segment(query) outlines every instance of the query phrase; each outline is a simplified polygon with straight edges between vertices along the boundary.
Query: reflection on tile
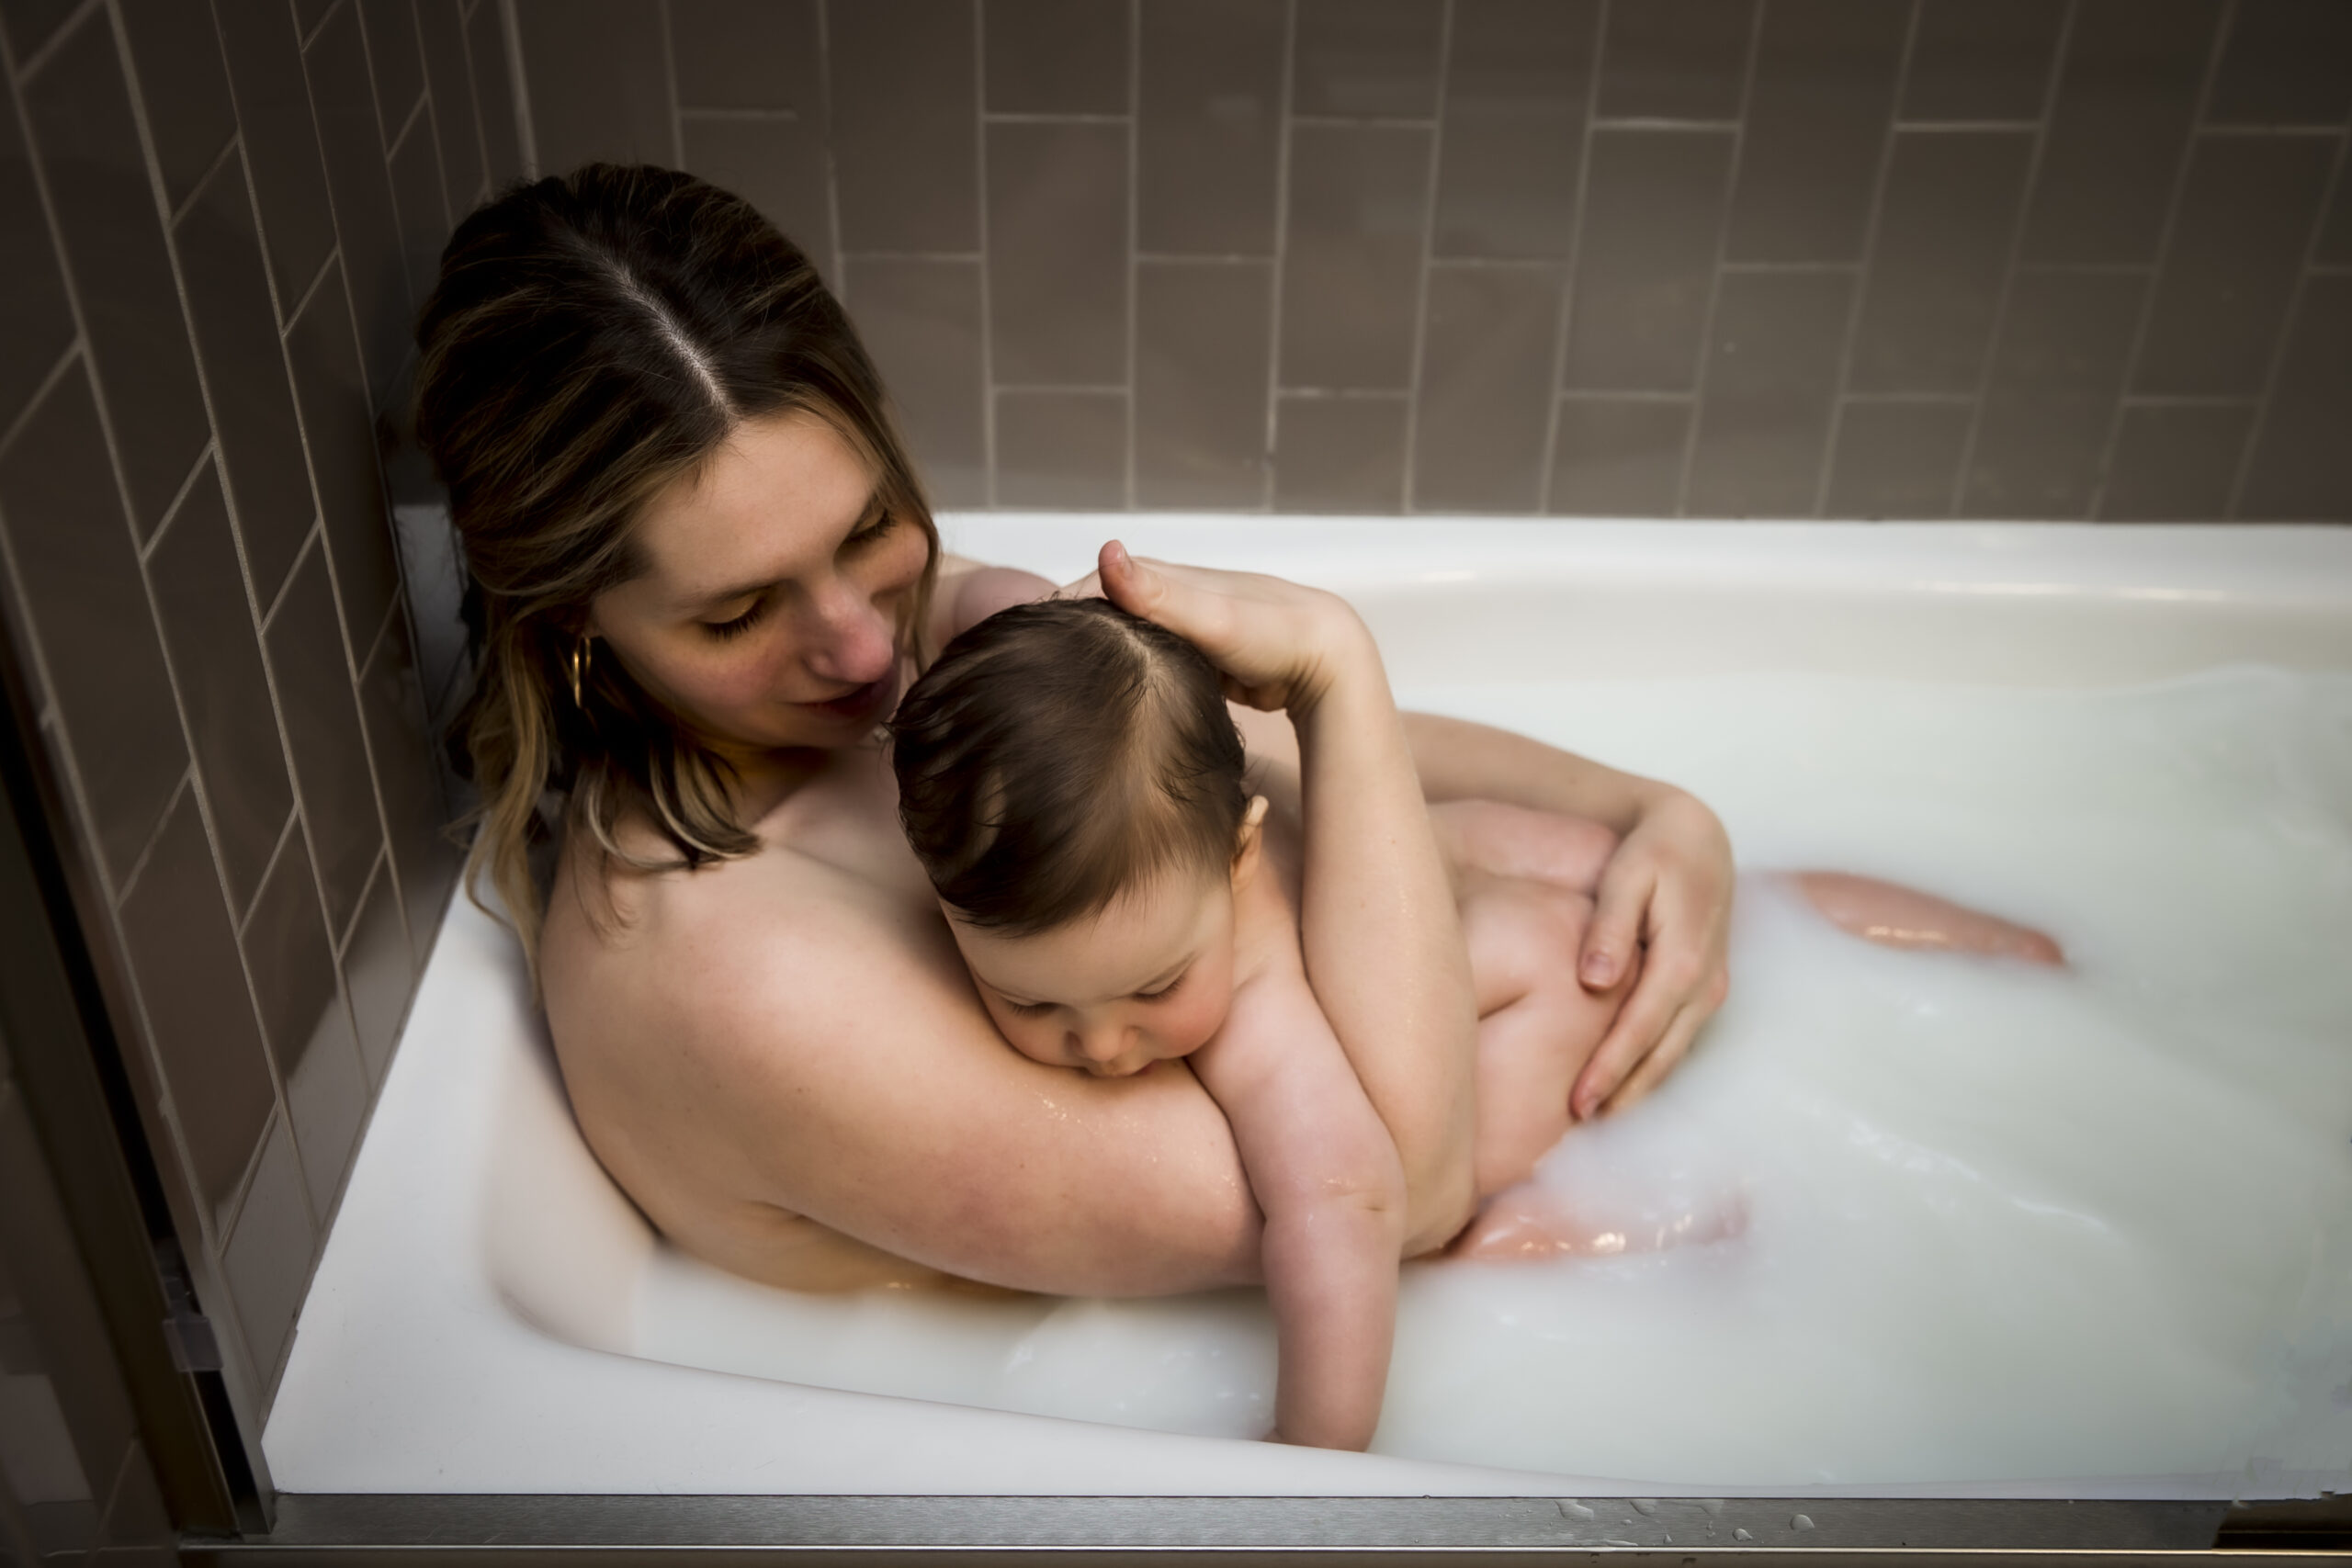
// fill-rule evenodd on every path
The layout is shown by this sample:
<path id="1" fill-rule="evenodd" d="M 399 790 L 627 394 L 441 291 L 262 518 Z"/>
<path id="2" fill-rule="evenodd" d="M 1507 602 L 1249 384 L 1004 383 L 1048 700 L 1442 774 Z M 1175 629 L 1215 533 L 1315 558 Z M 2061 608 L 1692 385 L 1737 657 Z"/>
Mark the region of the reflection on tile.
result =
<path id="1" fill-rule="evenodd" d="M 1931 520 L 1949 516 L 1970 422 L 1970 407 L 1964 402 L 1849 402 L 1840 421 L 1824 515 L 1839 520 Z"/>
<path id="2" fill-rule="evenodd" d="M 999 123 L 988 133 L 988 245 L 992 373 L 998 385 L 1121 383 L 1126 380 L 1128 135 L 1123 125 L 1100 123 Z"/>
<path id="3" fill-rule="evenodd" d="M 978 108 L 972 0 L 863 0 L 829 10 L 833 141 L 842 244 L 844 249 L 977 252 L 979 237 L 975 143 Z"/>
<path id="4" fill-rule="evenodd" d="M 2052 0 L 1923 0 L 1900 113 L 1905 119 L 1936 121 L 2032 120 L 2041 117 L 2065 7 Z"/>
<path id="5" fill-rule="evenodd" d="M 1577 175 L 1600 6 L 1592 0 L 1457 0 L 1450 48 L 1434 248 L 1440 256 L 1564 257 L 1568 248 L 1576 206 Z"/>
<path id="6" fill-rule="evenodd" d="M 985 108 L 989 113 L 1124 114 L 1128 111 L 1130 6 L 1116 0 L 989 0 L 985 9 Z"/>
<path id="7" fill-rule="evenodd" d="M 2232 489 L 2253 423 L 2255 405 L 2247 404 L 2125 406 L 2098 516 L 2116 521 L 2214 523 L 2226 518 Z"/>
<path id="8" fill-rule="evenodd" d="M 1427 118 L 1435 113 L 1442 14 L 1440 0 L 1296 0 L 1294 52 L 1294 112 L 1301 115 L 1362 118 Z"/>
<path id="9" fill-rule="evenodd" d="M 1270 370 L 1272 270 L 1270 261 L 1229 263 L 1143 263 L 1137 266 L 1135 468 L 1137 505 L 1150 507 L 1249 507 L 1265 503 L 1269 473 L 1267 388 Z"/>
<path id="10" fill-rule="evenodd" d="M 982 373 L 980 266 L 976 261 L 860 256 L 845 255 L 843 300 L 892 398 L 934 505 L 977 506 L 988 503 Z"/>
<path id="11" fill-rule="evenodd" d="M 0 431 L 22 411 L 74 339 L 74 330 L 54 254 L 17 122 L 12 88 L 0 82 Z"/>
<path id="12" fill-rule="evenodd" d="M 1126 397 L 1117 393 L 1000 390 L 996 396 L 996 498 L 999 505 L 1061 509 L 1120 508 L 1125 505 Z"/>
<path id="13" fill-rule="evenodd" d="M 22 62 L 40 50 L 60 25 L 74 8 L 74 0 L 0 0 L 0 28 L 4 28 L 18 62 Z"/>
<path id="14" fill-rule="evenodd" d="M 1607 516 L 1667 516 L 1675 514 L 1691 412 L 1686 400 L 1613 400 L 1600 398 L 1566 398 L 1559 402 L 1551 484 L 1545 510 L 1556 514 Z"/>
<path id="15" fill-rule="evenodd" d="M 167 1562 L 176 1557 L 175 1533 L 143 1446 L 135 1440 L 128 1449 L 104 1525 L 109 1549 L 141 1545 L 173 1549 Z"/>
<path id="16" fill-rule="evenodd" d="M 209 434 L 187 331 L 110 28 L 102 12 L 80 20 L 22 92 L 78 299 L 141 538 L 153 533 L 192 467 Z"/>
<path id="17" fill-rule="evenodd" d="M 252 902 L 293 801 L 245 586 L 220 485 L 208 464 L 150 559 L 151 583 L 211 812 L 223 873 L 235 910 L 242 911 Z"/>
<path id="18" fill-rule="evenodd" d="M 1401 512 L 1403 504 L 1403 469 L 1407 406 L 1403 398 L 1308 398 L 1284 396 L 1278 399 L 1274 454 L 1274 508 L 1275 512 L 1388 514 Z"/>
<path id="19" fill-rule="evenodd" d="M 437 276 L 441 251 L 452 226 L 444 195 L 430 112 L 420 113 L 392 158 L 390 166 L 401 239 L 401 256 L 410 297 L 421 304 L 427 298 Z M 404 339 L 400 347 L 400 357 L 405 357 L 408 344 Z"/>
<path id="20" fill-rule="evenodd" d="M 444 805 L 433 759 L 435 740 L 427 719 L 423 690 L 404 615 L 394 609 L 360 682 L 361 705 L 389 829 L 393 863 L 413 950 L 419 955 L 428 951 L 456 866 L 456 850 L 444 832 L 450 817 Z"/>
<path id="21" fill-rule="evenodd" d="M 374 420 L 352 342 L 352 327 L 339 274 L 331 269 L 289 332 L 286 345 L 292 364 L 302 425 L 317 483 L 319 502 L 346 620 L 356 626 L 376 626 L 397 590 L 386 508 L 378 467 Z"/>
<path id="22" fill-rule="evenodd" d="M 1142 0 L 1136 174 L 1139 247 L 1147 253 L 1267 254 L 1273 247 L 1284 10 L 1279 0 Z"/>
<path id="23" fill-rule="evenodd" d="M 1560 275 L 1553 267 L 1438 267 L 1430 277 L 1410 505 L 1416 510 L 1531 513 L 1540 509 L 1543 458 L 1551 411 L 1550 386 L 1562 290 Z"/>
<path id="24" fill-rule="evenodd" d="M 493 189 L 520 178 L 524 172 L 516 104 L 513 93 L 501 6 L 477 3 L 467 25 L 466 39 L 471 77 L 480 113 L 484 152 Z"/>
<path id="25" fill-rule="evenodd" d="M 700 177 L 745 197 L 810 257 L 822 272 L 832 269 L 833 242 L 825 178 L 825 148 L 820 131 L 803 120 L 684 116 L 680 120 L 686 168 Z"/>
<path id="26" fill-rule="evenodd" d="M 248 1194 L 221 1258 L 230 1290 L 243 1326 L 254 1365 L 266 1382 L 274 1383 L 278 1366 L 290 1343 L 293 1325 L 309 1278 L 315 1241 L 314 1225 L 292 1141 L 283 1119 L 274 1120 Z"/>
<path id="27" fill-rule="evenodd" d="M 168 204 L 176 209 L 218 158 L 236 129 L 220 40 L 208 7 L 184 4 L 179 0 L 122 0 L 122 19 Z"/>
<path id="28" fill-rule="evenodd" d="M 391 143 L 424 88 L 424 68 L 412 0 L 356 0 L 362 19 L 365 42 L 385 143 Z"/>
<path id="29" fill-rule="evenodd" d="M 2028 220 L 2022 257 L 2029 263 L 2153 263 L 2163 220 L 2220 16 L 2219 0 L 2079 0 Z"/>
<path id="30" fill-rule="evenodd" d="M 442 178 L 453 218 L 461 218 L 473 205 L 485 182 L 485 168 L 480 122 L 467 62 L 461 0 L 416 0 L 418 22 L 431 96 L 431 113 Z"/>
<path id="31" fill-rule="evenodd" d="M 368 101 L 365 58 L 355 14 L 347 8 L 333 16 L 307 50 L 306 67 L 318 109 L 320 140 L 328 172 L 344 275 L 349 288 L 369 386 L 385 389 L 407 350 L 411 307 L 409 286 L 402 273 L 403 249 L 384 151 Z"/>
<path id="32" fill-rule="evenodd" d="M 2096 490 L 2127 354 L 2146 287 L 2141 276 L 2109 274 L 2028 274 L 2015 278 L 2007 320 L 1996 350 L 1992 384 L 1979 416 L 1979 432 L 1960 511 L 1971 517 L 2076 519 L 2087 516 Z"/>
<path id="33" fill-rule="evenodd" d="M 279 299 L 289 310 L 314 277 L 334 243 L 334 222 L 299 45 L 287 6 L 269 0 L 216 0 L 215 7 L 232 77 L 244 158 L 249 167 Z"/>
<path id="34" fill-rule="evenodd" d="M 1844 262 L 1860 258 L 1875 174 L 1891 117 L 1906 21 L 1906 9 L 1874 0 L 1776 0 L 1765 13 L 1725 253 L 1733 261 Z"/>
<path id="35" fill-rule="evenodd" d="M 192 321 L 203 359 L 226 478 L 259 601 L 269 604 L 311 525 L 315 509 L 290 388 L 243 173 L 232 159 L 206 187 L 177 226 L 176 240 Z"/>
<path id="36" fill-rule="evenodd" d="M 264 1028 L 284 1083 L 306 1181 L 322 1203 L 337 1189 L 368 1098 L 357 1042 L 338 982 L 307 850 L 299 828 L 290 833 L 244 928 L 243 946 L 263 1010 Z"/>
<path id="37" fill-rule="evenodd" d="M 819 0 L 669 0 L 670 38 L 680 108 L 792 111 L 812 128 L 821 128 L 823 106 Z"/>
<path id="38" fill-rule="evenodd" d="M 2239 515 L 2247 520 L 2342 521 L 2352 517 L 2352 445 L 2344 435 L 2352 426 L 2352 276 L 2310 277 L 2287 337 L 2288 349 L 2256 446 Z"/>
<path id="39" fill-rule="evenodd" d="M 383 840 L 372 781 L 323 558 L 315 547 L 303 556 L 267 630 L 266 641 L 294 766 L 294 775 L 327 904 L 331 931 L 341 932 L 351 920 Z"/>
<path id="40" fill-rule="evenodd" d="M 1756 12 L 1755 0 L 1644 0 L 1639 4 L 1615 6 L 1609 16 L 1599 107 L 1600 114 L 1611 118 L 1724 120 L 1737 118 Z"/>
<path id="41" fill-rule="evenodd" d="M 67 372 L 51 390 L 0 460 L 0 524 L 6 529 L 27 607 L 72 747 L 104 862 L 117 881 L 128 874 L 175 788 L 186 754 L 163 659 L 86 378 L 77 367 Z"/>
<path id="42" fill-rule="evenodd" d="M 672 164 L 675 158 L 665 61 L 665 41 L 658 0 L 512 0 L 540 172 L 564 173 L 590 162 Z"/>
<path id="43" fill-rule="evenodd" d="M 1802 516 L 1813 514 L 1853 279 L 1842 273 L 1731 274 L 1723 282 L 1685 510 L 1696 516 Z"/>
<path id="44" fill-rule="evenodd" d="M 2132 391 L 2150 394 L 2254 396 L 2260 393 L 2325 189 L 2335 151 L 2327 141 L 2313 138 L 2203 137 L 2194 145 L 2170 247 L 2159 280 Z"/>
<path id="45" fill-rule="evenodd" d="M 1287 247 L 1280 284 L 1283 304 L 1279 364 L 1283 387 L 1403 389 L 1409 378 L 1414 307 L 1419 284 L 1431 133 L 1412 128 L 1299 125 L 1292 129 Z"/>
<path id="46" fill-rule="evenodd" d="M 2207 108 L 2209 121 L 2227 124 L 2342 125 L 2352 107 L 2352 8 L 2335 0 L 2239 0 Z"/>
<path id="47" fill-rule="evenodd" d="M 198 1191 L 217 1209 L 232 1200 L 275 1102 L 275 1092 L 234 936 L 194 792 L 185 790 L 118 913 L 127 954 Z"/>
<path id="48" fill-rule="evenodd" d="M 1713 132 L 1604 131 L 1594 134 L 1581 248 L 1572 299 L 1565 386 L 1596 389 L 1687 390 L 1693 385 L 1714 268 L 1716 240 L 1733 148 L 1731 134 Z"/>
<path id="49" fill-rule="evenodd" d="M 389 863 L 379 862 L 343 955 L 343 973 L 359 1037 L 361 1054 L 371 1085 L 380 1085 L 412 995 L 414 969 Z"/>
<path id="50" fill-rule="evenodd" d="M 1898 136 L 1883 201 L 1878 238 L 1850 373 L 1855 390 L 1974 392 L 1981 374 L 2032 148 L 2030 134 L 1907 132 Z"/>
<path id="51" fill-rule="evenodd" d="M 2352 265 L 2352 160 L 2347 160 L 2338 171 L 2335 196 L 2318 240 L 2314 259 L 2318 264 L 2341 266 Z"/>
<path id="52" fill-rule="evenodd" d="M 292 7 L 299 34 L 305 44 L 313 37 L 324 17 L 338 4 L 340 0 L 293 0 Z"/>

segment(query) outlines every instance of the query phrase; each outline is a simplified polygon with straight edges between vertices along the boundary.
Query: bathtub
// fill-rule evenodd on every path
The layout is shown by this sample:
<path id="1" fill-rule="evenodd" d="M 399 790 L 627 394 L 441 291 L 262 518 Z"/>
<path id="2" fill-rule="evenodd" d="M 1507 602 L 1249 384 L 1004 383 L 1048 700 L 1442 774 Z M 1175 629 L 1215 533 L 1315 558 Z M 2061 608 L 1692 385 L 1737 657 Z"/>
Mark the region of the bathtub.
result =
<path id="1" fill-rule="evenodd" d="M 1610 1546 L 2205 1546 L 2234 1498 L 2310 1495 L 2325 1478 L 2170 1475 L 1872 1486 L 1826 1500 L 1798 1487 L 1692 1487 L 1276 1448 L 815 1387 L 658 1363 L 637 1356 L 633 1303 L 657 1244 L 577 1137 L 510 938 L 461 897 L 447 919 L 308 1296 L 263 1439 L 285 1542 L 343 1546 L 411 1540 L 855 1544 Z M 1345 592 L 1366 615 L 1399 687 L 1475 682 L 1510 665 L 1659 676 L 1765 668 L 2054 688 L 2120 685 L 2232 663 L 2352 671 L 2352 530 L 1606 523 L 980 514 L 941 519 L 949 549 L 1070 579 L 1112 534 L 1139 553 L 1272 571 Z"/>

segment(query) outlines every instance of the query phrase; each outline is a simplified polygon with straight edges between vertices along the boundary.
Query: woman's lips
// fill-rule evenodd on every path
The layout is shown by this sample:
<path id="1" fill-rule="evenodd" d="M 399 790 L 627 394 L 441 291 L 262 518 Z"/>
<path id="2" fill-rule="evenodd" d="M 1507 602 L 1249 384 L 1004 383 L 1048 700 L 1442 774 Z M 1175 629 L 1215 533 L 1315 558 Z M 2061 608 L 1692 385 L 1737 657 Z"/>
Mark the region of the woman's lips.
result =
<path id="1" fill-rule="evenodd" d="M 803 705 L 845 720 L 862 720 L 878 718 L 886 712 L 897 694 L 897 677 L 893 674 L 853 689 L 838 697 Z"/>

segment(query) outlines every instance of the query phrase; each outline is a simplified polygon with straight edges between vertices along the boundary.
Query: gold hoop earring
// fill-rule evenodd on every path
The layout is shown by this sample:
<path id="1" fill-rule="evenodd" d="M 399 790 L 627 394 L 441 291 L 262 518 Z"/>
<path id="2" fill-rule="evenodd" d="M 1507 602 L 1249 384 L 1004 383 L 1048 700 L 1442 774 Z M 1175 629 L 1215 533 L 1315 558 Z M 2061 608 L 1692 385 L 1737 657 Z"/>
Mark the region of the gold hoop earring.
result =
<path id="1" fill-rule="evenodd" d="M 583 633 L 576 642 L 570 654 L 567 671 L 569 686 L 575 706 L 584 710 L 583 683 L 591 664 L 592 655 L 589 637 Z"/>

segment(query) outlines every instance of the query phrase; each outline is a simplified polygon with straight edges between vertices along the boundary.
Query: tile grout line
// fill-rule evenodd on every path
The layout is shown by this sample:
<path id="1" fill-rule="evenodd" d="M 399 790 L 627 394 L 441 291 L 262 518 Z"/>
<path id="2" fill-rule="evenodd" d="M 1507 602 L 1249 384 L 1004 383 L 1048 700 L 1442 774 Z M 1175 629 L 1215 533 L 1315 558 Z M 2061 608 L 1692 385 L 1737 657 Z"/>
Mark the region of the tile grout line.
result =
<path id="1" fill-rule="evenodd" d="M 2254 406 L 2254 414 L 2233 476 L 2224 508 L 2224 521 L 2238 520 L 2253 474 L 2255 454 L 2271 417 L 2278 389 L 2295 338 L 2295 328 L 2312 277 L 2338 274 L 2351 269 L 2322 269 L 2317 261 L 2327 230 L 2334 197 L 2352 176 L 2352 127 L 2340 128 L 2327 181 L 2323 185 L 2297 275 L 2290 289 Z"/>
<path id="2" fill-rule="evenodd" d="M 679 102 L 674 108 L 675 118 L 681 121 L 689 120 L 720 122 L 797 124 L 801 117 L 797 110 L 789 108 L 719 107 L 696 107 Z"/>
<path id="3" fill-rule="evenodd" d="M 441 125 L 441 106 L 435 91 L 430 62 L 433 54 L 426 42 L 420 13 L 411 6 L 411 31 L 417 49 L 424 85 L 421 102 L 425 132 L 432 140 L 432 167 L 435 187 L 441 192 L 439 235 L 443 245 L 468 210 L 458 204 L 462 194 L 450 191 L 446 172 L 447 141 Z M 421 311 L 425 301 L 421 299 L 414 301 L 415 311 Z M 388 180 L 391 174 L 388 160 Z"/>
<path id="4" fill-rule="evenodd" d="M 334 0 L 306 35 L 297 31 L 299 51 L 305 53 L 311 46 L 324 31 L 344 6 L 344 0 Z"/>
<path id="5" fill-rule="evenodd" d="M 483 0 L 487 4 L 496 4 L 504 47 L 506 73 L 514 101 L 514 111 L 526 178 L 537 178 L 541 174 L 535 120 L 530 96 L 528 76 L 523 55 L 519 16 L 514 0 Z"/>
<path id="6" fill-rule="evenodd" d="M 473 8 L 460 12 L 458 30 L 461 56 L 465 68 L 467 98 L 472 110 L 473 138 L 486 188 L 494 191 L 497 187 L 497 175 L 492 166 L 486 138 L 485 117 L 482 110 L 481 73 L 475 64 L 472 28 Z"/>
<path id="7" fill-rule="evenodd" d="M 1871 292 L 1884 221 L 1886 195 L 1900 138 L 1896 118 L 1907 92 L 1920 29 L 1923 0 L 1911 0 L 1904 40 L 1894 84 L 1889 119 L 1882 132 L 1880 152 L 1872 186 L 1862 250 L 1857 267 L 1842 337 L 1826 430 L 1819 460 L 1810 516 L 1826 518 L 1836 463 L 1843 437 L 1846 409 L 1865 303 Z"/>
<path id="8" fill-rule="evenodd" d="M 262 892 L 266 889 L 284 857 L 286 846 L 294 837 L 299 814 L 290 804 L 268 855 L 258 877 L 253 899 L 245 910 L 236 918 L 236 934 L 241 944 L 258 908 Z"/>
<path id="9" fill-rule="evenodd" d="M 188 195 L 168 214 L 166 226 L 175 231 L 199 202 L 223 166 L 236 158 L 242 144 L 242 131 L 232 135 L 205 172 L 192 185 Z"/>
<path id="10" fill-rule="evenodd" d="M 38 380 L 21 408 L 5 428 L 0 428 L 0 454 L 5 454 L 70 368 L 82 353 L 82 344 L 78 333 L 64 350 Z"/>
<path id="11" fill-rule="evenodd" d="M 848 288 L 847 262 L 848 251 L 843 241 L 840 219 L 839 186 L 831 114 L 833 97 L 830 11 L 830 0 L 818 0 L 814 6 L 818 37 L 817 62 L 820 102 L 816 114 L 822 154 L 825 207 L 832 262 L 831 276 L 836 289 L 846 299 Z"/>
<path id="12" fill-rule="evenodd" d="M 2025 242 L 2045 157 L 2079 7 L 2079 0 L 2066 0 L 2044 83 L 2041 110 L 2013 215 L 2006 261 L 1985 338 L 1983 362 L 1978 371 L 1972 407 L 1946 509 L 1947 515 L 1962 515 L 1995 381 L 2018 276 L 2022 271 Z"/>
<path id="13" fill-rule="evenodd" d="M 2122 367 L 2084 516 L 2090 521 L 2102 520 L 2126 416 L 2126 402 L 2143 364 L 2161 294 L 2165 269 L 2179 235 L 2179 221 L 2198 158 L 2199 129 L 2206 119 L 2222 62 L 2236 23 L 2240 0 L 2224 0 L 2209 45 L 2187 137 L 2178 156 L 2156 243 L 2151 277 L 2140 301 L 2131 343 Z"/>
<path id="14" fill-rule="evenodd" d="M 1448 104 L 1455 0 L 1442 0 L 1436 67 L 1435 107 L 1428 146 L 1429 164 L 1422 213 L 1419 273 L 1417 278 L 1407 384 L 1399 513 L 1408 515 L 1416 513 L 1419 421 L 1427 354 L 1429 299 L 1444 145 L 1443 123 Z"/>
<path id="15" fill-rule="evenodd" d="M 1589 193 L 1600 93 L 1613 0 L 1597 0 L 1591 31 L 1591 56 L 1587 73 L 1582 130 L 1578 151 L 1576 195 L 1560 283 L 1554 344 L 1544 398 L 1545 425 L 1537 476 L 1536 513 L 1553 514 L 1557 476 L 1559 426 L 1564 413 L 1562 392 Z"/>
<path id="16" fill-rule="evenodd" d="M 1383 401 L 1408 400 L 1412 395 L 1408 389 L 1298 386 L 1278 388 L 1279 395 L 1295 400 L 1343 400 Z"/>
<path id="17" fill-rule="evenodd" d="M 987 155 L 985 0 L 971 0 L 971 30 L 976 116 L 974 148 L 977 231 L 979 243 L 978 259 L 981 295 L 978 329 L 980 344 L 983 456 L 982 506 L 992 510 L 998 503 L 998 441 L 992 310 L 992 271 L 989 262 L 989 186 Z"/>
<path id="18" fill-rule="evenodd" d="M 1139 263 L 1139 165 L 1141 0 L 1127 0 L 1128 47 L 1127 51 L 1126 180 L 1125 283 L 1126 287 L 1125 330 L 1125 373 L 1124 495 L 1125 509 L 1133 513 L 1138 506 L 1137 451 Z"/>
<path id="19" fill-rule="evenodd" d="M 1282 340 L 1287 253 L 1298 0 L 1284 0 L 1283 39 L 1277 101 L 1277 146 L 1272 266 L 1269 314 L 1262 510 L 1272 512 L 1278 493 Z"/>
<path id="20" fill-rule="evenodd" d="M 1688 516 L 1710 377 L 1715 325 L 1722 298 L 1729 239 L 1744 164 L 1745 142 L 1759 62 L 1768 4 L 1758 4 L 1752 14 L 1740 91 L 1738 118 L 1736 123 L 1717 230 L 1693 382 L 1690 391 L 1691 411 L 1677 481 L 1673 516 Z"/>
<path id="21" fill-rule="evenodd" d="M 184 506 L 208 465 L 219 458 L 220 448 L 218 435 L 209 434 L 206 443 L 177 486 L 171 500 L 166 505 L 153 535 L 137 547 L 136 558 L 142 566 L 160 550 L 163 541 L 171 532 Z"/>
<path id="22" fill-rule="evenodd" d="M 80 8 L 71 12 L 55 25 L 49 37 L 10 72 L 21 97 L 23 85 L 47 66 L 62 47 L 63 41 L 85 23 L 88 15 L 104 7 L 107 0 L 84 0 Z"/>

